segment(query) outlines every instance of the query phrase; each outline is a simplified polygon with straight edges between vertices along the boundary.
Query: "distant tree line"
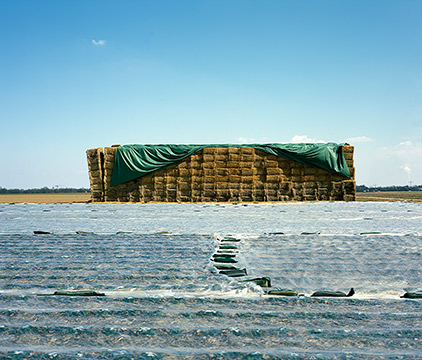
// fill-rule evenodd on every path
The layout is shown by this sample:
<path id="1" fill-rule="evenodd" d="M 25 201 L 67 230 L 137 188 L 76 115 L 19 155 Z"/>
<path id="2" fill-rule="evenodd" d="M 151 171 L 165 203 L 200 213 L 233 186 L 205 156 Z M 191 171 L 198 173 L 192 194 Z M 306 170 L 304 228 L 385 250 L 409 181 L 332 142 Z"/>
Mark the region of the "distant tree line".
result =
<path id="1" fill-rule="evenodd" d="M 392 192 L 407 191 L 422 191 L 422 185 L 417 185 L 409 186 L 411 185 L 399 186 L 376 186 L 368 187 L 364 185 L 357 185 L 356 187 L 356 191 L 359 192 L 383 192 L 388 191 Z"/>
<path id="2" fill-rule="evenodd" d="M 91 192 L 89 188 L 61 188 L 55 187 L 51 188 L 45 187 L 41 188 L 25 189 L 8 189 L 1 187 L 0 188 L 0 194 L 37 194 L 44 193 L 42 194 L 49 193 L 87 193 Z"/>

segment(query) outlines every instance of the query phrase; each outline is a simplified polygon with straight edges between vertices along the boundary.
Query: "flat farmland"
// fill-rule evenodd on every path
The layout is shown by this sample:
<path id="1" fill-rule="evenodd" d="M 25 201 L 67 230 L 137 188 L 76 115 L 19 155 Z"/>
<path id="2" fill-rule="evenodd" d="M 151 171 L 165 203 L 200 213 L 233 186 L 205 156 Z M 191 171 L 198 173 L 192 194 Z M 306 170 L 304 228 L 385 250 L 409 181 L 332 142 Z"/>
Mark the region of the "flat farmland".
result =
<path id="1" fill-rule="evenodd" d="M 0 203 L 45 203 L 49 204 L 58 203 L 87 203 L 90 199 L 90 193 L 55 193 L 53 194 L 0 194 Z"/>
<path id="2" fill-rule="evenodd" d="M 422 191 L 416 192 L 408 191 L 410 192 L 404 191 L 400 191 L 398 192 L 368 192 L 364 193 L 360 192 L 356 193 L 356 200 L 359 201 L 401 201 L 418 202 L 422 202 Z"/>

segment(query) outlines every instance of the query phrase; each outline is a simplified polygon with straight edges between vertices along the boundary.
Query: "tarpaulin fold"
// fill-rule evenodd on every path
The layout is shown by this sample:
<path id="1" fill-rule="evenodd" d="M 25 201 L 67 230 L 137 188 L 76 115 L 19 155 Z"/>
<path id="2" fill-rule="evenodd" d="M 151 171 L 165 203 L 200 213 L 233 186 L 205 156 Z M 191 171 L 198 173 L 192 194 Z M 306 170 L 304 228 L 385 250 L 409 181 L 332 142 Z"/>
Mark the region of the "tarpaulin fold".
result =
<path id="1" fill-rule="evenodd" d="M 193 154 L 207 147 L 248 147 L 263 151 L 269 154 L 299 162 L 300 163 L 323 169 L 329 172 L 342 175 L 346 177 L 350 177 L 350 173 L 340 144 L 332 143 L 313 143 L 287 144 L 272 143 L 268 144 L 204 144 L 200 145 L 192 144 L 175 144 L 149 145 L 135 144 L 119 146 L 116 150 L 114 165 L 111 181 L 111 186 L 115 186 L 146 175 L 176 163 Z"/>

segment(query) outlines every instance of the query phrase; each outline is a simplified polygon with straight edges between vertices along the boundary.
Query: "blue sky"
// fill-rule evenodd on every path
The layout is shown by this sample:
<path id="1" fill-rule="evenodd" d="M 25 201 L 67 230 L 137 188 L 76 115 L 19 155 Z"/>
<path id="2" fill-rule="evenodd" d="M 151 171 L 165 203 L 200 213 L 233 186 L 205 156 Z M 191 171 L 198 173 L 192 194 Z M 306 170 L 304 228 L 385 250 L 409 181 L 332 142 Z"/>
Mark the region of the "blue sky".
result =
<path id="1" fill-rule="evenodd" d="M 356 184 L 375 185 L 422 184 L 422 21 L 422 0 L 291 1 L 275 0 L 190 0 L 84 1 L 0 0 L 0 99 L 1 139 L 4 150 L 0 162 L 0 187 L 27 188 L 48 186 L 89 187 L 85 150 L 89 148 L 132 143 L 237 143 L 260 142 L 348 142 L 355 146 Z"/>

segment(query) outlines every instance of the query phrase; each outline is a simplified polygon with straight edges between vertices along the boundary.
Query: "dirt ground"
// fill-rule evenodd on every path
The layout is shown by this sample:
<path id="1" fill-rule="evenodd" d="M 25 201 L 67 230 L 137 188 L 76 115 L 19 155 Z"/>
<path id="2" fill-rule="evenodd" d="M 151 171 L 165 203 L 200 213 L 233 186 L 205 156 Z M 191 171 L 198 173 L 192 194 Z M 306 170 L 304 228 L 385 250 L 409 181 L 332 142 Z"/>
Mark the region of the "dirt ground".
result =
<path id="1" fill-rule="evenodd" d="M 62 194 L 0 194 L 0 203 L 87 203 L 90 199 L 90 194 L 84 193 L 64 193 Z M 399 201 L 422 202 L 422 191 L 420 192 L 393 192 L 359 193 L 356 194 L 356 201 Z"/>
<path id="2" fill-rule="evenodd" d="M 356 193 L 356 200 L 359 201 L 401 201 L 418 202 L 422 202 L 422 191 L 418 192 L 410 192 L 403 191 L 399 192 L 374 192 L 360 193 Z"/>
<path id="3" fill-rule="evenodd" d="M 0 203 L 87 203 L 90 199 L 90 193 L 59 193 L 57 194 L 0 194 Z"/>

